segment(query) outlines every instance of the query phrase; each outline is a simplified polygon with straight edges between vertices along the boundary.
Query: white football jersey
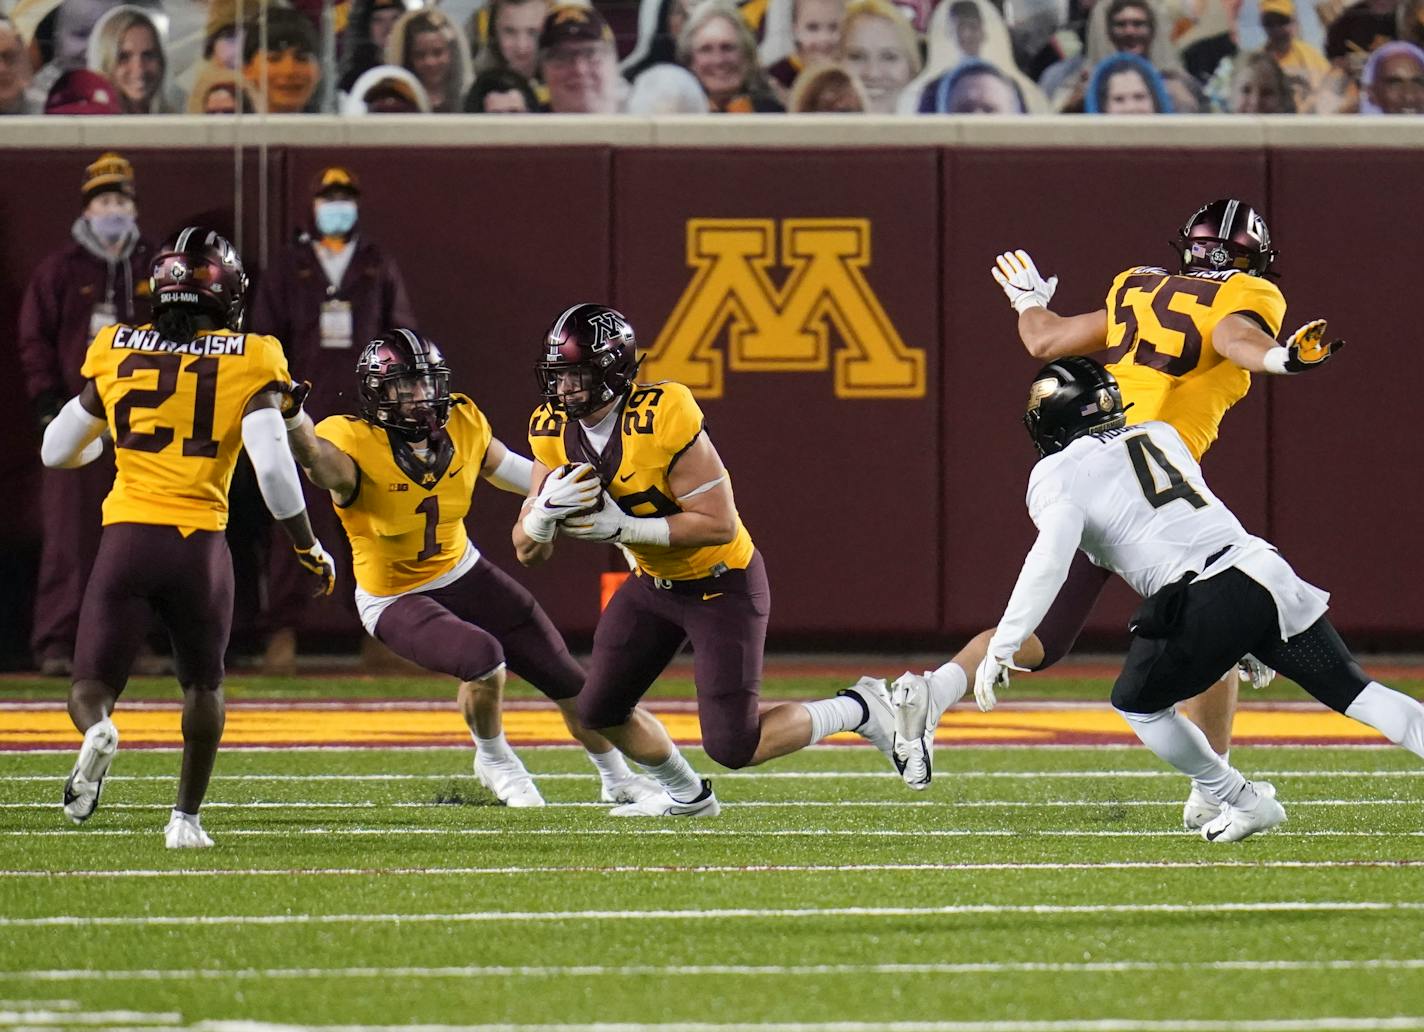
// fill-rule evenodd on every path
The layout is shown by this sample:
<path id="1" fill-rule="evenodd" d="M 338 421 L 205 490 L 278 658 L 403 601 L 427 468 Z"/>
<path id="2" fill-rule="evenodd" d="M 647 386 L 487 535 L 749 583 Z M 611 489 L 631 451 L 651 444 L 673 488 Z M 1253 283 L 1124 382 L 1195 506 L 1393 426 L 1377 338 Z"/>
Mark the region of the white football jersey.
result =
<path id="1" fill-rule="evenodd" d="M 1081 511 L 1084 522 L 1080 547 L 1094 564 L 1117 573 L 1140 595 L 1147 596 L 1191 571 L 1204 572 L 1207 559 L 1229 546 L 1244 546 L 1260 541 L 1248 534 L 1234 515 L 1206 486 L 1200 469 L 1175 428 L 1165 422 L 1149 422 L 1102 434 L 1082 436 L 1062 451 L 1042 459 L 1032 471 L 1027 494 L 1028 514 L 1041 529 L 1043 515 L 1056 505 L 1068 504 Z"/>

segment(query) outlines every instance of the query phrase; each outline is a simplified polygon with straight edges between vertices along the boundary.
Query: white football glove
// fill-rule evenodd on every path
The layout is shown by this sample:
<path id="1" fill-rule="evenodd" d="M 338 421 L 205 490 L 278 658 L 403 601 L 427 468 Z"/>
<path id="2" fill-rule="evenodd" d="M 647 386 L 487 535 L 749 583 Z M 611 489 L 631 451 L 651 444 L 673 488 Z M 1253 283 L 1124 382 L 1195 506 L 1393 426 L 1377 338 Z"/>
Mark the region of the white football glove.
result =
<path id="1" fill-rule="evenodd" d="M 1263 663 L 1251 654 L 1247 654 L 1238 663 L 1240 677 L 1248 681 L 1253 689 L 1259 690 L 1268 686 L 1276 675 L 1276 671 Z"/>
<path id="2" fill-rule="evenodd" d="M 669 529 L 667 519 L 663 517 L 643 518 L 630 516 L 623 512 L 612 498 L 605 493 L 603 506 L 596 512 L 569 517 L 562 522 L 559 528 L 562 534 L 575 539 L 618 543 L 622 545 L 654 544 L 666 546 L 669 542 Z"/>
<path id="3" fill-rule="evenodd" d="M 535 541 L 548 542 L 553 540 L 560 522 L 572 513 L 594 504 L 602 492 L 602 485 L 597 473 L 589 463 L 563 465 L 548 474 L 523 521 L 524 532 Z"/>
<path id="4" fill-rule="evenodd" d="M 991 711 L 997 704 L 996 689 L 1008 688 L 1010 681 L 1010 666 L 1002 663 L 990 654 L 987 654 L 975 673 L 974 693 L 979 709 L 984 712 Z"/>
<path id="5" fill-rule="evenodd" d="M 1045 280 L 1038 271 L 1031 257 L 1022 249 L 1000 254 L 991 273 L 996 281 L 1004 291 L 1014 309 L 1021 314 L 1029 308 L 1036 307 L 1046 308 L 1053 297 L 1058 281 L 1056 275 Z"/>

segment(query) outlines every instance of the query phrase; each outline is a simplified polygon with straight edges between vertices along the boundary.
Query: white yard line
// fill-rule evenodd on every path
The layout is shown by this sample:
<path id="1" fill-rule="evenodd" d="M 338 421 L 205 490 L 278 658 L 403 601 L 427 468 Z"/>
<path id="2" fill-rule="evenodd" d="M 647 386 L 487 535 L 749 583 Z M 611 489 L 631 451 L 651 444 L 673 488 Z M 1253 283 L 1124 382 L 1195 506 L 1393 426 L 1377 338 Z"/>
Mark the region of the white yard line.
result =
<path id="1" fill-rule="evenodd" d="M 991 771 L 946 771 L 940 775 L 946 781 L 991 779 L 1070 780 L 1112 780 L 1133 778 L 1182 780 L 1182 774 L 1167 770 Z M 452 770 L 440 773 L 418 774 L 284 774 L 261 773 L 214 775 L 211 781 L 332 782 L 371 782 L 446 781 L 468 777 L 468 770 Z M 893 771 L 718 771 L 715 776 L 717 780 L 839 780 L 858 779 L 899 780 L 899 775 Z M 1417 769 L 1383 770 L 1263 770 L 1250 772 L 1255 778 L 1424 778 L 1424 767 Z M 530 771 L 536 781 L 576 780 L 593 781 L 597 777 L 594 771 L 542 773 Z M 35 782 L 52 783 L 63 780 L 66 770 L 44 775 L 0 775 L 0 782 Z M 132 782 L 176 782 L 176 775 L 109 775 L 105 783 Z M 0 757 L 26 755 L 22 753 L 0 753 Z"/>
<path id="2" fill-rule="evenodd" d="M 170 927 L 246 925 L 427 923 L 431 924 L 582 921 L 595 922 L 750 919 L 765 920 L 823 919 L 833 917 L 915 917 L 1012 914 L 1026 916 L 1049 916 L 1099 914 L 1322 913 L 1423 911 L 1424 901 L 1274 901 L 1174 904 L 1080 904 L 1076 905 L 960 904 L 937 907 L 863 907 L 762 909 L 756 908 L 733 908 L 626 910 L 492 911 L 453 913 L 376 913 L 324 914 L 304 913 L 99 916 L 65 915 L 25 918 L 0 917 L 0 927 Z"/>
<path id="3" fill-rule="evenodd" d="M 334 827 L 322 826 L 292 829 L 209 828 L 224 837 L 289 837 L 297 835 L 376 837 L 455 836 L 560 836 L 616 836 L 626 838 L 649 836 L 729 838 L 802 837 L 928 838 L 999 837 L 1164 838 L 1196 837 L 1193 833 L 1176 830 L 1135 830 L 1000 828 L 984 829 L 849 829 L 815 828 L 742 830 L 677 827 L 634 827 L 623 821 L 622 826 L 591 828 L 529 828 L 408 827 L 394 828 Z M 148 829 L 70 829 L 0 830 L 0 837 L 133 837 L 154 834 Z M 1331 837 L 1361 838 L 1424 837 L 1424 830 L 1401 831 L 1316 829 L 1312 830 L 1272 830 L 1272 837 L 1326 838 Z"/>
<path id="4" fill-rule="evenodd" d="M 152 1025 L 175 1026 L 182 1022 L 182 1015 L 175 1012 L 147 1012 L 123 1010 L 95 1011 L 63 1009 L 17 1009 L 13 1010 L 0 1010 L 0 1026 L 20 1028 L 37 1026 L 48 1027 L 94 1026 L 105 1027 L 124 1024 L 143 1023 Z"/>
<path id="5" fill-rule="evenodd" d="M 469 753 L 469 745 L 411 745 L 383 742 L 370 745 L 335 744 L 327 745 L 251 745 L 239 743 L 223 744 L 224 752 L 251 753 L 306 753 L 311 752 L 359 754 L 380 751 L 399 753 L 442 752 Z M 986 740 L 969 743 L 949 742 L 940 743 L 940 747 L 958 750 L 981 750 L 1027 752 L 1137 751 L 1144 749 L 1137 741 L 1075 743 L 1001 742 Z M 1391 751 L 1400 748 L 1388 742 L 1364 741 L 1343 741 L 1319 742 L 1316 738 L 1305 742 L 1250 742 L 1240 747 L 1255 750 L 1298 749 L 1321 750 L 1347 750 L 1352 752 Z M 74 756 L 81 741 L 76 732 L 73 745 L 60 748 L 0 749 L 0 757 L 63 755 Z M 818 752 L 864 752 L 871 747 L 868 742 L 841 744 L 817 744 L 806 748 Z M 575 743 L 550 743 L 533 745 L 518 745 L 519 751 L 582 751 L 582 746 Z M 182 745 L 133 747 L 133 751 L 145 753 L 181 753 Z M 682 742 L 687 748 L 701 749 L 700 741 Z"/>
<path id="6" fill-rule="evenodd" d="M 1407 971 L 1424 969 L 1424 958 L 1341 960 L 1250 960 L 1199 962 L 1106 961 L 1102 962 L 1024 962 L 780 965 L 587 965 L 391 967 L 188 969 L 40 969 L 0 972 L 0 981 L 42 982 L 65 981 L 182 981 L 190 979 L 291 980 L 335 978 L 396 978 L 429 979 L 455 978 L 678 977 L 757 976 L 776 977 L 815 977 L 849 975 L 974 975 L 1075 973 L 1094 974 L 1177 972 Z"/>
<path id="7" fill-rule="evenodd" d="M 1387 1017 L 1329 1017 L 1253 1020 L 1205 1020 L 1188 1018 L 1159 1020 L 1131 1019 L 1068 1019 L 1045 1021 L 887 1021 L 863 1022 L 603 1023 L 436 1025 L 294 1025 L 247 1021 L 207 1021 L 188 1027 L 194 1032 L 749 1032 L 978 1032 L 1407 1032 L 1424 1029 L 1424 1016 L 1391 1016 Z"/>
<path id="8" fill-rule="evenodd" d="M 1151 807 L 1181 807 L 1181 799 L 1175 798 L 1153 800 L 1077 799 L 1029 800 L 956 800 L 940 802 L 928 800 L 729 800 L 726 805 L 738 808 L 783 809 L 866 809 L 918 809 L 938 807 L 949 809 L 993 809 Z M 289 800 L 205 802 L 204 809 L 299 809 L 303 811 L 334 809 L 426 809 L 467 804 L 430 801 L 331 800 L 327 801 L 294 798 Z M 1419 807 L 1424 800 L 1410 799 L 1288 799 L 1289 807 L 1400 806 Z M 547 802 L 544 809 L 611 809 L 613 804 L 593 801 Z M 171 810 L 171 803 L 106 803 L 104 810 Z M 54 800 L 20 802 L 0 802 L 0 809 L 52 809 L 58 805 Z"/>
<path id="9" fill-rule="evenodd" d="M 820 865 L 662 865 L 344 868 L 132 869 L 48 871 L 38 870 L 0 870 L 0 878 L 128 878 L 348 876 L 437 875 L 462 876 L 542 876 L 552 874 L 739 874 L 993 871 L 1054 871 L 1249 869 L 1407 869 L 1424 867 L 1424 859 L 1399 860 L 1237 861 L 1108 861 L 1096 863 L 990 862 Z"/>

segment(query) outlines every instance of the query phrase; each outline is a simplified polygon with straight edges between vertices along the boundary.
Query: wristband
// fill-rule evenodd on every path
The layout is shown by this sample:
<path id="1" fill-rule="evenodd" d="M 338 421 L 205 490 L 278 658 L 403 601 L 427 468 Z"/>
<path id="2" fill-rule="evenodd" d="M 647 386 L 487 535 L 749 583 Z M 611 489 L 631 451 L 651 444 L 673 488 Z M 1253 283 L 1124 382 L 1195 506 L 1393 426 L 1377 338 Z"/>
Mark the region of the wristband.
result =
<path id="1" fill-rule="evenodd" d="M 652 545 L 669 547 L 670 529 L 667 517 L 638 518 L 630 517 L 622 523 L 618 540 L 626 545 Z"/>
<path id="2" fill-rule="evenodd" d="M 1016 311 L 1021 315 L 1030 308 L 1046 308 L 1047 305 L 1041 296 L 1035 291 L 1029 291 L 1022 294 L 1011 302 Z"/>
<path id="3" fill-rule="evenodd" d="M 532 540 L 542 543 L 548 543 L 553 540 L 557 529 L 557 521 L 549 515 L 532 508 L 524 517 L 521 524 L 526 535 Z"/>
<path id="4" fill-rule="evenodd" d="M 1269 373 L 1279 375 L 1288 373 L 1286 365 L 1289 359 L 1289 348 L 1277 345 L 1264 353 L 1262 361 L 1264 370 Z"/>

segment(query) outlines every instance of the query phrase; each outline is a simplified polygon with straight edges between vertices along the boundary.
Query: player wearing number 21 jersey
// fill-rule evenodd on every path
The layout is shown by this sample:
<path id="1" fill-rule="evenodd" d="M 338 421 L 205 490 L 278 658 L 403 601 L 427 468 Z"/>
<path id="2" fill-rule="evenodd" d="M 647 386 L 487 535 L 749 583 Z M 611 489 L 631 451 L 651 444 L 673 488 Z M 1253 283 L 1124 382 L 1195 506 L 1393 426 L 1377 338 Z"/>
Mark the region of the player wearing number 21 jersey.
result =
<path id="1" fill-rule="evenodd" d="M 78 824 L 92 816 L 118 744 L 118 731 L 109 716 L 124 687 L 150 614 L 156 612 L 171 636 L 177 675 L 184 692 L 184 752 L 176 806 L 164 834 L 168 847 L 212 846 L 198 819 L 223 727 L 223 659 L 231 626 L 233 599 L 232 564 L 223 533 L 228 518 L 228 489 L 239 452 L 246 447 L 268 508 L 290 535 L 302 565 L 317 578 L 319 593 L 331 593 L 335 568 L 312 534 L 278 406 L 291 381 L 280 343 L 272 337 L 238 332 L 247 280 L 230 243 L 208 229 L 186 228 L 157 257 L 150 282 L 155 301 L 153 325 L 104 327 L 91 344 L 82 368 L 87 384 L 47 429 L 41 456 L 50 466 L 79 466 L 98 456 L 105 427 L 114 440 L 117 476 L 103 507 L 104 533 L 83 601 L 68 711 L 86 738 L 64 792 L 64 812 Z"/>
<path id="2" fill-rule="evenodd" d="M 1250 534 L 1211 491 L 1183 438 L 1172 425 L 1157 420 L 1128 426 L 1114 376 L 1088 357 L 1069 356 L 1042 367 L 1032 382 L 1024 423 L 1041 457 L 1029 479 L 1027 506 L 1038 532 L 975 680 L 974 693 L 981 709 L 991 710 L 1008 681 L 1011 659 L 1048 612 L 1064 583 L 1075 552 L 1124 579 L 1145 600 L 1134 617 L 1126 661 L 1112 691 L 1112 703 L 1145 745 L 1224 805 L 1200 829 L 1207 842 L 1231 842 L 1276 826 L 1286 817 L 1271 785 L 1249 783 L 1213 749 L 1199 728 L 1176 713 L 1176 705 L 1206 690 L 1246 652 L 1260 657 L 1330 708 L 1374 728 L 1416 754 L 1424 757 L 1424 705 L 1369 678 L 1354 660 L 1326 616 L 1329 595 L 1300 579 L 1270 543 Z"/>
<path id="3" fill-rule="evenodd" d="M 412 330 L 397 327 L 368 342 L 356 366 L 359 416 L 331 415 L 315 426 L 299 409 L 305 391 L 294 391 L 287 422 L 292 450 L 315 486 L 328 490 L 351 543 L 358 612 L 367 631 L 397 654 L 423 668 L 457 677 L 460 707 L 476 745 L 474 768 L 478 779 L 508 806 L 543 806 L 544 800 L 502 732 L 501 702 L 506 665 L 554 701 L 600 773 L 604 801 L 626 803 L 658 792 L 655 785 L 631 771 L 603 737 L 582 729 L 573 708 L 585 676 L 543 610 L 524 588 L 487 560 L 471 540 L 464 524 L 479 480 L 524 496 L 528 492 L 531 463 L 494 438 L 487 418 L 469 397 L 449 391 L 450 370 L 437 344 Z"/>
<path id="4" fill-rule="evenodd" d="M 771 596 L 764 563 L 737 511 L 729 476 L 704 427 L 702 413 L 687 386 L 673 382 L 636 384 L 638 362 L 633 328 L 620 313 L 606 306 L 580 303 L 564 311 L 547 331 L 537 372 L 545 402 L 530 417 L 529 439 L 534 458 L 533 489 L 512 535 L 521 562 L 533 566 L 551 558 L 556 537 L 621 544 L 636 561 L 636 572 L 614 593 L 597 626 L 587 683 L 579 700 L 579 716 L 647 769 L 665 790 L 662 797 L 614 809 L 616 816 L 714 816 L 720 809 L 709 782 L 696 776 L 659 723 L 640 719 L 636 706 L 687 639 L 694 647 L 694 679 L 703 744 L 710 758 L 730 768 L 744 767 L 795 751 L 833 732 L 855 730 L 890 754 L 891 716 L 883 682 L 870 681 L 818 702 L 785 704 L 760 712 L 759 691 Z"/>

